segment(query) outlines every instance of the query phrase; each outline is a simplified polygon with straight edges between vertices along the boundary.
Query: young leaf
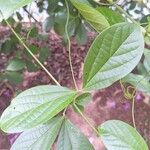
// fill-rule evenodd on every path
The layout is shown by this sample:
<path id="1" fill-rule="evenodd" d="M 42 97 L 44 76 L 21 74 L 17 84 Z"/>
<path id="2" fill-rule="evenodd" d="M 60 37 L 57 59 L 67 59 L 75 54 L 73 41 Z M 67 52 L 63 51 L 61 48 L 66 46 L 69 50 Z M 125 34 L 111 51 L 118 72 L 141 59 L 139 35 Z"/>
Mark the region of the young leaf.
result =
<path id="1" fill-rule="evenodd" d="M 85 60 L 83 77 L 84 83 L 84 89 L 89 89 L 87 90 L 96 89 L 101 89 L 109 86 L 118 80 L 125 76 L 133 70 L 140 60 L 144 50 L 144 41 L 143 36 L 140 29 L 137 25 L 128 23 L 120 23 L 112 26 L 101 33 L 96 39 L 93 43 L 87 55 Z"/>
<path id="2" fill-rule="evenodd" d="M 1 117 L 0 124 L 1 129 L 6 132 L 11 133 L 21 132 L 34 127 L 38 125 L 46 122 L 56 115 L 66 107 L 72 102 L 74 97 L 75 97 L 75 91 L 73 91 L 64 87 L 58 86 L 48 85 L 44 85 L 42 86 L 38 86 L 27 90 L 18 95 L 17 97 L 13 99 L 10 105 L 4 112 Z"/>
<path id="3" fill-rule="evenodd" d="M 109 24 L 105 17 L 98 11 L 90 6 L 90 5 L 87 4 L 82 2 L 78 2 L 81 0 L 71 0 L 72 3 L 85 19 L 96 31 L 100 32 L 104 30 L 105 28 L 109 27 Z"/>
<path id="4" fill-rule="evenodd" d="M 8 71 L 17 71 L 22 70 L 25 66 L 25 62 L 23 60 L 16 58 L 12 60 L 11 60 L 8 65 L 6 69 Z"/>
<path id="5" fill-rule="evenodd" d="M 6 19 L 13 14 L 13 12 L 22 7 L 26 5 L 27 5 L 33 1 L 31 0 L 18 0 L 20 1 L 16 0 L 4 0 L 6 1 L 1 0 L 0 3 L 0 10 L 2 13 L 4 18 Z M 0 21 L 2 19 L 0 14 Z"/>
<path id="6" fill-rule="evenodd" d="M 45 123 L 47 124 L 39 125 L 39 126 L 22 133 L 17 139 L 13 145 L 12 144 L 11 150 L 49 150 L 52 146 L 57 136 L 62 124 L 63 118 L 61 117 L 56 117 Z"/>
<path id="7" fill-rule="evenodd" d="M 127 75 L 127 76 L 122 79 L 122 81 L 129 83 L 135 87 L 139 90 L 150 94 L 150 83 L 145 77 L 145 76 L 134 74 L 131 73 Z"/>
<path id="8" fill-rule="evenodd" d="M 65 120 L 62 125 L 58 139 L 57 146 L 57 150 L 94 150 L 93 146 L 91 144 L 88 140 L 83 134 L 84 133 L 81 133 L 79 129 L 72 124 L 69 120 Z"/>
<path id="9" fill-rule="evenodd" d="M 125 20 L 122 15 L 113 10 L 106 7 L 97 7 L 96 9 L 103 15 L 104 15 L 107 20 L 111 26 L 112 25 L 118 23 L 124 22 Z"/>
<path id="10" fill-rule="evenodd" d="M 98 129 L 99 129 L 99 133 L 104 143 L 104 144 L 108 150 L 148 150 L 148 147 L 145 141 L 144 140 L 136 130 L 131 126 L 126 123 L 123 122 L 118 120 L 111 120 L 103 123 Z"/>

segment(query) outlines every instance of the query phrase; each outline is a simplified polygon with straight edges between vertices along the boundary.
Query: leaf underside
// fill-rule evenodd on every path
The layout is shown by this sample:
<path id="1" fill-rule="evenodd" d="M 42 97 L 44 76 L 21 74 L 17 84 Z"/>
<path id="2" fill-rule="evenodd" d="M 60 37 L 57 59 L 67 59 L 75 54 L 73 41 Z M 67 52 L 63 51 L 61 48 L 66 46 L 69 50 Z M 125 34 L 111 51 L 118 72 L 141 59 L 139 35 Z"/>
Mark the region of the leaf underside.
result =
<path id="1" fill-rule="evenodd" d="M 98 129 L 99 129 L 99 133 L 104 144 L 108 150 L 148 150 L 148 147 L 144 140 L 136 130 L 131 126 L 126 123 L 123 122 L 118 120 L 111 120 L 103 123 Z"/>
<path id="2" fill-rule="evenodd" d="M 56 117 L 52 119 L 45 124 L 44 125 L 40 125 L 34 128 L 24 132 L 19 136 L 13 145 L 12 144 L 11 150 L 49 150 L 52 146 L 58 134 L 61 127 L 61 126 L 63 119 L 62 117 Z"/>
<path id="3" fill-rule="evenodd" d="M 75 91 L 73 91 L 64 87 L 58 86 L 48 85 L 38 86 L 27 90 L 18 95 L 17 97 L 13 99 L 11 104 L 10 105 L 4 112 L 1 117 L 0 124 L 2 130 L 6 132 L 11 133 L 21 132 L 34 127 L 38 125 L 46 122 L 50 119 L 56 115 L 66 107 L 72 102 L 74 97 L 75 97 Z"/>

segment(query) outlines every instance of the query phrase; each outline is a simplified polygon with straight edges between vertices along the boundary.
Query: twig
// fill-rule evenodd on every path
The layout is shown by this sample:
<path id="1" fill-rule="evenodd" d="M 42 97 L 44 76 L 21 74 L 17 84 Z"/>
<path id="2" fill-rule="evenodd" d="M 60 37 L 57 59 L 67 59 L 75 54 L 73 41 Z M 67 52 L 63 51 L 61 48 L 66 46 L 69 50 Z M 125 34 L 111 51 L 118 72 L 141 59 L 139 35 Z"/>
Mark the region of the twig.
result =
<path id="1" fill-rule="evenodd" d="M 81 111 L 77 106 L 75 103 L 73 104 L 76 109 L 82 117 L 88 124 L 98 136 L 99 134 L 99 133 L 97 129 L 93 126 L 87 118 L 85 115 L 84 117 L 84 115 Z"/>
<path id="2" fill-rule="evenodd" d="M 44 66 L 34 55 L 28 47 L 20 37 L 11 26 L 8 21 L 4 19 L 6 23 L 17 38 L 20 42 L 25 48 L 34 59 L 42 68 L 53 81 L 59 86 L 61 85 L 59 83 L 53 76 Z"/>
<path id="3" fill-rule="evenodd" d="M 69 56 L 69 62 L 71 71 L 74 84 L 77 91 L 78 91 L 78 87 L 76 82 L 73 69 L 71 55 L 71 44 L 68 32 L 69 16 L 69 8 L 67 0 L 65 0 L 67 11 L 67 18 L 65 26 L 65 30 L 68 42 L 68 46 Z"/>

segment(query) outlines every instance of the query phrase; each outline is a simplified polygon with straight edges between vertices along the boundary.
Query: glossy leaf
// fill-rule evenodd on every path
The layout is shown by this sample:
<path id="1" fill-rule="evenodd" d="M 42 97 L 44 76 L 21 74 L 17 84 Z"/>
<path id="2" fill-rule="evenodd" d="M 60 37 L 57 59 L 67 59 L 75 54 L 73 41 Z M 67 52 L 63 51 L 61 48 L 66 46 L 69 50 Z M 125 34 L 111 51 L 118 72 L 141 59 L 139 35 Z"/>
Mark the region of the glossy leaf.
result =
<path id="1" fill-rule="evenodd" d="M 17 71 L 22 70 L 25 66 L 25 62 L 22 60 L 17 58 L 12 60 L 11 60 L 8 65 L 6 69 L 8 71 Z"/>
<path id="2" fill-rule="evenodd" d="M 112 25 L 118 23 L 124 22 L 125 20 L 122 15 L 113 10 L 106 7 L 97 7 L 96 9 L 103 15 L 104 15 L 107 20 L 111 26 Z"/>
<path id="3" fill-rule="evenodd" d="M 138 63 L 140 60 L 144 50 L 144 41 L 143 36 L 139 27 L 136 25 L 128 23 L 121 23 L 114 25 L 102 32 L 95 40 L 91 46 L 89 51 L 86 57 L 84 67 L 84 72 L 83 76 L 84 84 L 84 88 L 89 90 L 106 88 L 112 84 L 116 81 L 122 78 L 132 71 Z"/>
<path id="4" fill-rule="evenodd" d="M 70 104 L 75 96 L 75 92 L 71 90 L 64 87 L 58 86 L 48 85 L 44 85 L 42 86 L 38 86 L 27 90 L 18 95 L 17 97 L 13 99 L 10 105 L 4 112 L 1 117 L 0 124 L 1 129 L 6 132 L 10 133 L 21 132 L 34 127 L 42 123 L 46 122 L 57 114 Z"/>
<path id="5" fill-rule="evenodd" d="M 57 150 L 94 150 L 93 146 L 92 146 L 88 140 L 83 134 L 84 133 L 81 133 L 79 129 L 72 124 L 69 120 L 65 120 L 60 131 L 60 133 L 58 139 L 57 146 Z"/>
<path id="6" fill-rule="evenodd" d="M 129 83 L 135 87 L 139 90 L 150 94 L 150 83 L 145 77 L 145 76 L 134 74 L 131 73 L 127 75 L 127 76 L 122 79 L 122 81 Z"/>
<path id="7" fill-rule="evenodd" d="M 104 30 L 105 28 L 109 27 L 109 24 L 105 17 L 98 11 L 91 6 L 85 3 L 81 2 L 79 1 L 81 0 L 71 0 L 72 3 L 76 8 L 85 19 L 96 31 L 100 32 Z"/>
<path id="8" fill-rule="evenodd" d="M 52 146 L 58 134 L 61 127 L 61 126 L 63 119 L 62 117 L 57 117 L 52 119 L 45 124 L 43 125 L 39 125 L 39 126 L 24 132 L 19 136 L 13 145 L 12 144 L 11 150 L 49 150 Z"/>
<path id="9" fill-rule="evenodd" d="M 20 1 L 16 0 L 4 0 L 6 1 L 1 0 L 0 3 L 0 9 L 2 13 L 4 18 L 6 19 L 13 14 L 13 12 L 22 7 L 26 5 L 27 5 L 33 1 L 34 0 L 18 0 Z M 0 21 L 2 19 L 0 16 Z"/>
<path id="10" fill-rule="evenodd" d="M 103 123 L 98 129 L 99 129 L 99 133 L 103 142 L 107 149 L 108 150 L 148 150 L 148 147 L 145 141 L 144 140 L 136 130 L 131 126 L 126 123 L 125 123 L 121 121 L 115 120 L 111 120 Z"/>

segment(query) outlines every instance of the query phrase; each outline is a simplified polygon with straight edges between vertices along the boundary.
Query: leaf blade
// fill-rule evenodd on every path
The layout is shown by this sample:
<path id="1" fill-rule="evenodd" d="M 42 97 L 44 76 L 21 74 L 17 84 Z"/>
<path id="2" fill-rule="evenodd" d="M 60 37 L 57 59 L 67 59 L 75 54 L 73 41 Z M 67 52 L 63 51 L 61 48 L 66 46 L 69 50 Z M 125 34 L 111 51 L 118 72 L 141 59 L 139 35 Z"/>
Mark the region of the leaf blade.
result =
<path id="1" fill-rule="evenodd" d="M 81 150 L 79 149 L 86 150 L 94 150 L 93 146 L 90 143 L 87 139 L 79 130 L 79 129 L 74 126 L 69 120 L 65 120 L 63 123 L 58 139 L 57 146 L 57 150 Z"/>
<path id="2" fill-rule="evenodd" d="M 114 83 L 116 81 L 127 75 L 127 74 L 131 72 L 140 60 L 144 50 L 144 40 L 140 28 L 133 24 L 125 23 L 121 23 L 114 25 L 102 32 L 95 40 L 91 46 L 85 60 L 83 78 L 83 87 L 86 89 L 99 89 L 107 87 Z"/>
<path id="3" fill-rule="evenodd" d="M 5 110 L 1 117 L 0 124 L 2 130 L 10 133 L 21 132 L 34 127 L 42 123 L 46 122 L 57 114 L 70 104 L 75 96 L 75 91 L 73 91 L 64 87 L 58 86 L 54 86 L 47 85 L 43 86 L 38 86 L 27 90 L 20 94 L 13 100 L 12 101 L 11 105 Z"/>
<path id="4" fill-rule="evenodd" d="M 99 129 L 99 133 L 105 145 L 108 150 L 141 150 L 148 150 L 148 147 L 145 141 L 144 140 L 136 130 L 131 126 L 126 123 L 123 122 L 118 120 L 111 120 L 103 123 L 98 129 Z"/>
<path id="5" fill-rule="evenodd" d="M 23 133 L 19 136 L 13 145 L 12 144 L 11 150 L 35 150 L 39 149 L 46 150 L 51 148 L 58 134 L 61 127 L 62 121 L 63 123 L 63 118 L 61 117 L 55 117 L 45 124 L 41 125 L 38 126 Z M 44 142 L 44 146 L 43 144 Z"/>
<path id="6" fill-rule="evenodd" d="M 80 13 L 85 19 L 96 31 L 100 32 L 106 28 L 109 27 L 109 24 L 105 17 L 99 12 L 95 9 L 93 8 L 89 5 L 85 3 L 81 2 L 78 1 L 80 0 L 71 0 L 71 2 Z"/>

